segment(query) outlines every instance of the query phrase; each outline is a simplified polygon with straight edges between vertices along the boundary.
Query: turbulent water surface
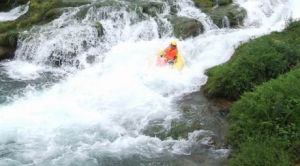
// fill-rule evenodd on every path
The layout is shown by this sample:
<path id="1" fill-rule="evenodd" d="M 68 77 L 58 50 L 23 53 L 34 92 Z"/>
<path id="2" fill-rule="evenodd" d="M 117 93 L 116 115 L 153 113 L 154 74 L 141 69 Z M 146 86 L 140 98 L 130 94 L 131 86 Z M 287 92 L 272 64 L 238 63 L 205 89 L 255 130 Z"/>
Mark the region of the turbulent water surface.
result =
<path id="1" fill-rule="evenodd" d="M 18 18 L 26 13 L 27 13 L 27 12 L 29 8 L 29 4 L 25 4 L 10 10 L 11 11 L 5 12 L 0 12 L 0 22 L 10 21 L 14 20 Z"/>
<path id="2" fill-rule="evenodd" d="M 198 91 L 207 79 L 203 72 L 208 68 L 227 61 L 233 53 L 235 48 L 247 40 L 285 28 L 289 19 L 300 19 L 299 9 L 300 5 L 298 0 L 238 0 L 234 1 L 247 10 L 248 15 L 242 28 L 236 29 L 217 29 L 208 16 L 197 9 L 190 0 L 179 0 L 175 3 L 179 8 L 177 15 L 197 19 L 205 26 L 205 32 L 197 37 L 180 41 L 173 37 L 172 26 L 165 17 L 170 11 L 169 1 L 159 0 L 164 4 L 163 11 L 154 18 L 144 13 L 130 0 L 115 1 L 111 0 L 107 2 L 93 1 L 87 5 L 68 9 L 61 17 L 45 25 L 37 26 L 20 34 L 15 60 L 0 62 L 0 166 L 22 165 L 31 166 L 84 165 L 88 166 L 151 165 L 190 165 L 221 165 L 223 160 L 229 155 L 229 150 L 222 144 L 222 128 L 226 123 L 207 107 L 207 102 Z M 157 51 L 166 47 L 171 40 L 177 40 L 179 49 L 186 62 L 185 68 L 180 72 L 170 68 L 159 68 L 152 65 Z M 199 130 L 189 131 L 185 136 L 175 138 L 176 131 L 184 132 L 180 128 L 196 121 Z M 96 5 L 103 2 L 107 5 Z"/>

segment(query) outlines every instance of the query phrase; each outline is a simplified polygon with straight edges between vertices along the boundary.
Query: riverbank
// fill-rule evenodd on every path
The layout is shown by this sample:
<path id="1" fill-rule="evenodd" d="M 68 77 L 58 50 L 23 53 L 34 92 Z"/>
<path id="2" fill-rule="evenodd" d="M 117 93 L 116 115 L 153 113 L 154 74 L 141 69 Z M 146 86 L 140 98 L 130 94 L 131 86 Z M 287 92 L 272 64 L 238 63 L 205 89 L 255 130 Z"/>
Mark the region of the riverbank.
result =
<path id="1" fill-rule="evenodd" d="M 300 33 L 300 21 L 289 24 L 287 29 L 282 32 L 276 32 L 266 36 L 253 40 L 239 47 L 235 52 L 231 60 L 224 64 L 212 68 L 207 71 L 208 79 L 204 89 L 206 96 L 213 98 L 224 98 L 231 102 L 235 101 L 230 109 L 228 116 L 230 120 L 230 126 L 227 135 L 228 143 L 232 148 L 232 155 L 230 162 L 230 166 L 247 165 L 257 166 L 266 165 L 288 165 L 299 162 L 300 128 L 299 123 L 300 111 L 300 86 L 300 72 L 299 68 L 300 52 L 300 39 L 298 34 Z"/>

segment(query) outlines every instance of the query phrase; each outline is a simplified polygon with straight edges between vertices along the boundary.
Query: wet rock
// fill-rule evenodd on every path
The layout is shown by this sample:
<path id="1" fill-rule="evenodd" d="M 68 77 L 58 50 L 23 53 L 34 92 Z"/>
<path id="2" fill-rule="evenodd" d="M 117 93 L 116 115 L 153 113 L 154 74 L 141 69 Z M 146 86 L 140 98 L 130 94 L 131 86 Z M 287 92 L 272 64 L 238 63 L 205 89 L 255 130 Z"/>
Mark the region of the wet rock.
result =
<path id="1" fill-rule="evenodd" d="M 104 29 L 102 25 L 102 23 L 101 25 L 98 21 L 97 23 L 95 23 L 94 27 L 97 29 L 98 37 L 100 37 L 104 35 Z"/>
<path id="2" fill-rule="evenodd" d="M 0 46 L 0 60 L 13 58 L 14 56 L 14 50 L 12 49 L 7 48 L 3 47 Z"/>
<path id="3" fill-rule="evenodd" d="M 90 55 L 86 57 L 86 62 L 90 64 L 94 63 L 96 59 L 97 58 L 93 55 Z"/>
<path id="4" fill-rule="evenodd" d="M 63 7 L 75 7 L 84 5 L 89 4 L 92 2 L 89 0 L 61 0 L 61 2 L 60 6 Z"/>
<path id="5" fill-rule="evenodd" d="M 10 32 L 0 34 L 0 46 L 10 48 L 15 48 L 17 44 L 18 34 L 18 33 L 14 31 L 10 31 Z"/>
<path id="6" fill-rule="evenodd" d="M 232 3 L 232 0 L 215 0 L 215 5 L 223 6 L 228 5 Z"/>
<path id="7" fill-rule="evenodd" d="M 44 19 L 45 20 L 53 20 L 59 17 L 66 11 L 67 11 L 67 8 L 53 8 L 55 9 L 50 9 L 50 10 L 46 12 Z"/>
<path id="8" fill-rule="evenodd" d="M 246 10 L 239 6 L 235 4 L 232 4 L 232 0 L 193 0 L 195 4 L 195 6 L 199 8 L 204 12 L 208 14 L 216 25 L 220 28 L 223 28 L 223 26 L 226 21 L 227 24 L 227 18 L 228 20 L 229 26 L 233 28 L 243 24 L 243 21 L 246 16 Z"/>
<path id="9" fill-rule="evenodd" d="M 116 1 L 102 1 L 100 2 L 96 2 L 92 5 L 95 6 L 97 8 L 104 7 L 108 7 L 109 6 L 114 7 L 118 7 L 118 8 L 122 6 L 122 4 L 120 2 Z"/>
<path id="10" fill-rule="evenodd" d="M 171 4 L 170 7 L 170 14 L 175 15 L 178 11 L 178 7 L 179 9 L 178 5 L 174 4 Z"/>
<path id="11" fill-rule="evenodd" d="M 139 6 L 141 6 L 142 10 L 142 12 L 147 14 L 153 17 L 156 16 L 157 13 L 161 13 L 163 10 L 163 4 L 159 2 L 148 1 L 144 1 L 140 3 Z"/>
<path id="12" fill-rule="evenodd" d="M 239 6 L 234 4 L 230 4 L 232 5 L 222 6 L 218 7 L 211 10 L 208 14 L 216 25 L 220 28 L 224 27 L 223 26 L 223 21 L 225 17 L 227 17 L 229 21 L 230 27 L 235 27 L 239 26 L 243 24 L 243 21 L 246 16 L 247 15 L 246 10 Z"/>
<path id="13" fill-rule="evenodd" d="M 3 11 L 5 12 L 11 10 L 11 9 L 20 5 L 22 5 L 26 4 L 29 0 L 1 0 L 0 3 L 0 11 L 3 12 Z"/>
<path id="14" fill-rule="evenodd" d="M 16 32 L 9 32 L 1 34 L 0 35 L 0 60 L 6 59 L 13 58 L 15 49 L 16 49 L 17 43 L 18 33 Z"/>
<path id="15" fill-rule="evenodd" d="M 197 20 L 185 17 L 171 16 L 167 17 L 167 18 L 171 23 L 173 27 L 175 37 L 183 39 L 185 39 L 189 37 L 194 37 L 198 35 L 204 31 L 203 25 Z"/>
<path id="16" fill-rule="evenodd" d="M 231 107 L 233 103 L 232 102 L 227 100 L 223 98 L 212 98 L 211 101 L 211 105 L 218 108 L 219 112 L 223 115 L 227 115 L 228 114 Z"/>
<path id="17" fill-rule="evenodd" d="M 210 10 L 213 6 L 213 2 L 210 0 L 193 0 L 195 4 L 195 6 L 199 8 L 203 11 L 206 12 Z"/>

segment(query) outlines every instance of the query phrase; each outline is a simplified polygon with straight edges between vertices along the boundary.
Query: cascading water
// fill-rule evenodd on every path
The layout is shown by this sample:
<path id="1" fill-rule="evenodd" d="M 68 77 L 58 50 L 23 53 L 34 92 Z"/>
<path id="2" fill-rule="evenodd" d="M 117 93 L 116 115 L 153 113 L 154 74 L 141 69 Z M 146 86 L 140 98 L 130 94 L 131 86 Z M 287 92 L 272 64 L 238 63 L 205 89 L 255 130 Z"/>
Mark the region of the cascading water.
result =
<path id="1" fill-rule="evenodd" d="M 172 27 L 168 20 L 163 17 L 171 11 L 168 2 L 162 1 L 164 5 L 163 9 L 156 18 L 150 17 L 135 6 L 133 1 L 123 1 L 93 2 L 88 5 L 69 9 L 59 18 L 43 26 L 37 26 L 21 34 L 15 60 L 1 63 L 1 81 L 7 84 L 1 84 L 0 129 L 0 165 L 46 165 L 196 165 L 219 165 L 224 157 L 228 156 L 228 150 L 213 144 L 212 138 L 217 134 L 208 129 L 197 130 L 189 133 L 187 139 L 160 138 L 146 132 L 152 124 L 168 132 L 173 121 L 182 117 L 182 111 L 178 103 L 184 95 L 197 91 L 206 81 L 204 71 L 208 68 L 224 62 L 230 58 L 235 48 L 242 42 L 275 31 L 282 30 L 286 25 L 286 20 L 290 18 L 299 19 L 300 15 L 295 6 L 299 6 L 299 2 L 295 0 L 239 0 L 235 2 L 246 8 L 248 16 L 242 29 L 217 29 L 210 19 L 188 0 L 181 0 L 176 2 L 179 9 L 177 15 L 189 17 L 201 21 L 206 29 L 205 33 L 197 37 L 178 42 L 179 49 L 187 63 L 182 73 L 168 68 L 158 68 L 154 66 L 152 61 L 157 51 L 167 46 L 170 41 L 175 39 L 172 34 Z M 187 159 L 196 158 L 197 164 Z"/>
<path id="2" fill-rule="evenodd" d="M 14 20 L 18 18 L 26 13 L 27 13 L 27 12 L 29 8 L 29 4 L 24 4 L 26 5 L 22 5 L 11 10 L 7 12 L 0 12 L 0 22 L 10 21 Z"/>

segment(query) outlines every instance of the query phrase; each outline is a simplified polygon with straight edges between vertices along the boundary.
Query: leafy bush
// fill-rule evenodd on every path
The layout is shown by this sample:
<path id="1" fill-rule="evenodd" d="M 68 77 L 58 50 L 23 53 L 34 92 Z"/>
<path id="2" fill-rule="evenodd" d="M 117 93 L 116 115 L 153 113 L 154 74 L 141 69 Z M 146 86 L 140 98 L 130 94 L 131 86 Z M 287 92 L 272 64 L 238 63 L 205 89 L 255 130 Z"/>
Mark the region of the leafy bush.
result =
<path id="1" fill-rule="evenodd" d="M 289 163 L 288 158 L 286 154 L 283 150 L 282 148 L 277 148 L 276 143 L 278 142 L 261 141 L 263 142 L 247 142 L 243 144 L 242 144 L 240 152 L 235 154 L 228 164 L 231 166 L 289 166 Z"/>
<path id="2" fill-rule="evenodd" d="M 251 41 L 239 47 L 234 54 L 232 59 L 229 62 L 213 68 L 209 69 L 206 74 L 208 75 L 208 80 L 204 88 L 204 92 L 211 97 L 224 97 L 228 99 L 235 100 L 239 98 L 245 91 L 251 91 L 255 86 L 260 84 L 288 71 L 300 61 L 300 21 L 289 24 L 291 25 L 283 32 L 276 32 L 269 35 Z"/>
<path id="3" fill-rule="evenodd" d="M 252 92 L 244 93 L 240 100 L 233 105 L 229 116 L 231 123 L 228 133 L 228 140 L 233 149 L 233 157 L 230 162 L 232 166 L 241 165 L 257 166 L 272 165 L 289 165 L 289 163 L 299 160 L 300 138 L 300 64 L 290 72 L 259 86 Z"/>

